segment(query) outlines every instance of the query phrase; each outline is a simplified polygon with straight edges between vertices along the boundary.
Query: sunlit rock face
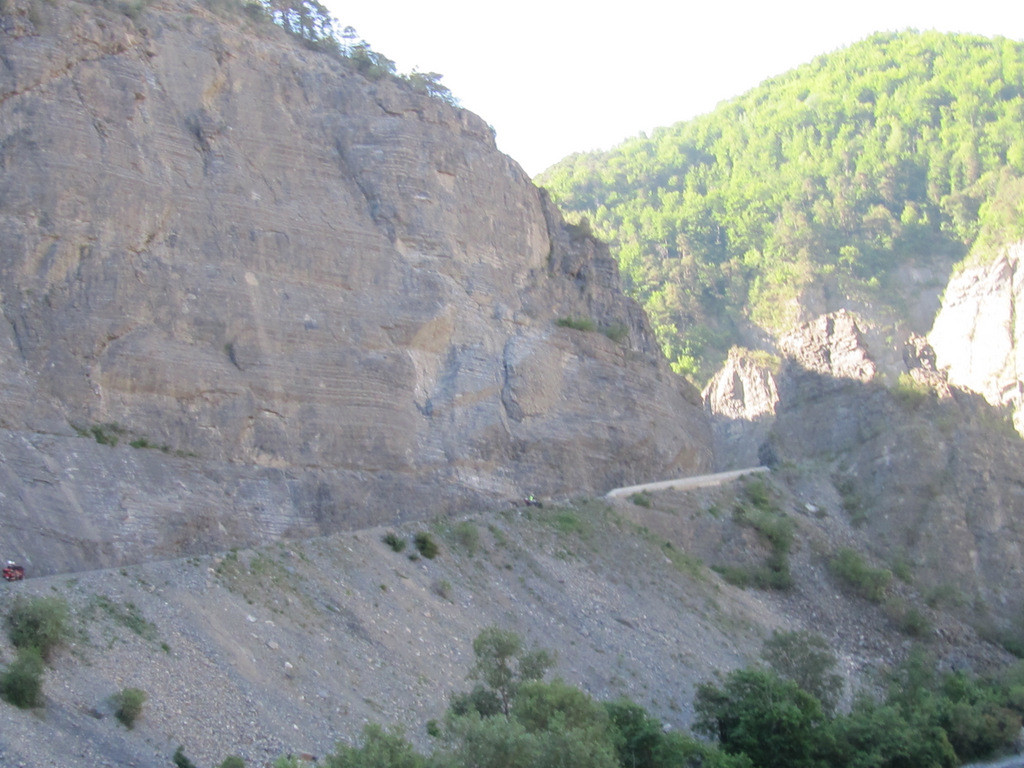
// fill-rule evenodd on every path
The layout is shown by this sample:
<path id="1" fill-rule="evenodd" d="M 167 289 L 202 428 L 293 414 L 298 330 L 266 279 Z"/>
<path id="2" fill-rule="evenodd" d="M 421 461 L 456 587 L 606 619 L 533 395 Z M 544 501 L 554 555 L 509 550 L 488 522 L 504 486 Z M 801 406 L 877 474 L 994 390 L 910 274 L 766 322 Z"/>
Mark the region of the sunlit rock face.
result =
<path id="1" fill-rule="evenodd" d="M 1024 311 L 1024 294 L 1021 262 L 1024 257 L 1024 242 L 1009 246 L 996 260 L 984 265 L 966 268 L 952 276 L 944 294 L 942 305 L 928 338 L 935 350 L 937 367 L 947 370 L 950 383 L 981 393 L 992 405 L 1006 405 L 1014 410 L 1014 423 L 1018 432 L 1024 433 L 1024 415 L 1021 411 L 1024 392 L 1024 324 L 1019 319 Z"/>
<path id="2" fill-rule="evenodd" d="M 779 401 L 778 386 L 778 365 L 772 365 L 765 355 L 760 355 L 734 347 L 730 352 L 724 365 L 712 378 L 703 391 L 702 396 L 713 427 L 717 464 L 720 469 L 729 469 L 751 467 L 760 463 L 758 449 L 770 433 Z"/>
<path id="3" fill-rule="evenodd" d="M 134 19 L 97 3 L 8 3 L 0 78 L 0 285 L 5 321 L 0 338 L 2 439 L 20 469 L 2 474 L 12 547 L 51 569 L 70 568 L 400 518 L 431 515 L 535 493 L 554 495 L 603 491 L 616 485 L 701 471 L 710 465 L 710 436 L 697 394 L 665 367 L 643 313 L 621 293 L 617 269 L 604 244 L 569 226 L 513 160 L 500 153 L 484 120 L 390 80 L 369 81 L 332 57 L 307 50 L 275 27 L 174 1 L 150 4 Z M 60 555 L 44 555 L 56 530 L 65 536 Z"/>

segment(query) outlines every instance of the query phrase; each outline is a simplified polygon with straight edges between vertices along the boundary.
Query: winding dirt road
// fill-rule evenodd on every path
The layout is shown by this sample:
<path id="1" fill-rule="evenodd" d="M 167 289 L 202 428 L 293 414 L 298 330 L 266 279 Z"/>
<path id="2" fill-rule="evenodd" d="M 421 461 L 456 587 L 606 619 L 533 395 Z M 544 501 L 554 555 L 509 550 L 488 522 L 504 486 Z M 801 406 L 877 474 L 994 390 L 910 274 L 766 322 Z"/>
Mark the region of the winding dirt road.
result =
<path id="1" fill-rule="evenodd" d="M 745 475 L 768 472 L 769 467 L 759 466 L 737 470 L 648 483 L 613 489 L 606 494 L 605 498 L 612 498 L 627 497 L 633 494 L 645 491 L 674 490 L 691 490 L 701 488 L 718 486 L 736 479 Z"/>

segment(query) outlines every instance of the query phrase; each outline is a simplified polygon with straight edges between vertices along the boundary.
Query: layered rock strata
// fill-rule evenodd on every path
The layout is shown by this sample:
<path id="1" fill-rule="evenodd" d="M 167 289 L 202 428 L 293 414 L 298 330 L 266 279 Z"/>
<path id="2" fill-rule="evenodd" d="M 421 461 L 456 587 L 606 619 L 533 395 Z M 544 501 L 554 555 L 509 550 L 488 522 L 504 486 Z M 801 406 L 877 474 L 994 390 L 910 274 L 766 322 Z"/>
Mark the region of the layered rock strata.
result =
<path id="1" fill-rule="evenodd" d="M 392 519 L 424 517 L 537 492 L 550 495 L 600 491 L 626 483 L 704 470 L 710 463 L 710 439 L 697 394 L 665 367 L 641 310 L 621 293 L 616 267 L 605 246 L 569 226 L 515 162 L 496 150 L 492 132 L 480 118 L 387 78 L 370 81 L 342 60 L 306 49 L 275 26 L 178 0 L 153 1 L 133 18 L 99 3 L 16 0 L 5 5 L 0 76 L 0 290 L 5 320 L 0 338 L 4 549 L 44 570 L 72 569 Z"/>

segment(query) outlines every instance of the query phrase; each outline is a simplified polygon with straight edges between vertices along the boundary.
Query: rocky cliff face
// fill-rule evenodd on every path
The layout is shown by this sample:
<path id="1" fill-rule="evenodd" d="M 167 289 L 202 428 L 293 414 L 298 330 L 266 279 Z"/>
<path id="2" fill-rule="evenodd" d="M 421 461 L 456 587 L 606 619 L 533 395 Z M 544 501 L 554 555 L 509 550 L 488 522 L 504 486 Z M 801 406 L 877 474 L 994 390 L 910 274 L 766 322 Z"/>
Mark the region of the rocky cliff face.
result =
<path id="1" fill-rule="evenodd" d="M 764 461 L 771 462 L 771 452 L 763 449 L 774 428 L 777 413 L 784 397 L 787 404 L 795 398 L 807 399 L 824 382 L 850 380 L 868 382 L 875 376 L 876 367 L 867 350 L 863 334 L 854 316 L 844 309 L 799 325 L 778 340 L 778 349 L 783 355 L 779 358 L 767 353 L 736 349 L 731 350 L 726 365 L 712 378 L 702 394 L 714 431 L 718 468 L 725 469 L 748 467 Z"/>
<path id="2" fill-rule="evenodd" d="M 992 405 L 1009 407 L 1015 412 L 1014 419 L 1016 430 L 1024 435 L 1024 414 L 1021 410 L 1024 394 L 1024 329 L 1018 321 L 1024 306 L 1024 293 L 1021 276 L 1024 243 L 1018 243 L 1007 248 L 1001 256 L 991 263 L 962 270 L 951 278 L 928 339 L 935 350 L 937 366 L 947 370 L 950 383 L 981 393 Z"/>
<path id="3" fill-rule="evenodd" d="M 305 49 L 278 29 L 178 0 L 157 0 L 133 19 L 100 3 L 6 2 L 0 78 L 0 286 L 5 321 L 0 332 L 0 356 L 5 552 L 27 559 L 39 571 L 71 569 L 465 508 L 523 494 L 600 491 L 623 483 L 701 470 L 710 463 L 710 440 L 697 394 L 665 368 L 641 311 L 619 291 L 617 268 L 603 245 L 572 229 L 514 162 L 496 150 L 490 129 L 480 118 L 387 80 L 370 82 L 341 61 Z M 587 320 L 608 334 L 564 328 L 558 319 Z"/>
<path id="4" fill-rule="evenodd" d="M 760 461 L 758 454 L 759 447 L 767 438 L 773 425 L 779 398 L 777 386 L 778 368 L 775 360 L 770 360 L 768 355 L 753 353 L 749 350 L 732 348 L 722 368 L 712 378 L 701 394 L 713 428 L 716 461 L 719 469 L 735 469 L 756 466 Z"/>

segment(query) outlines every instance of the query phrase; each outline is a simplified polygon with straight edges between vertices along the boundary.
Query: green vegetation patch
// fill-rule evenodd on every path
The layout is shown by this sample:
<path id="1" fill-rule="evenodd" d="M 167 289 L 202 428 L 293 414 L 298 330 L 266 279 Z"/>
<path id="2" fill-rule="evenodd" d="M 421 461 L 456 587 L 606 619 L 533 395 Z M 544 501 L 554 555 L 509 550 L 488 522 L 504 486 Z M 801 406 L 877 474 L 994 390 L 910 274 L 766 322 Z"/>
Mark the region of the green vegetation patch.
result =
<path id="1" fill-rule="evenodd" d="M 547 519 L 548 523 L 559 532 L 563 534 L 574 534 L 581 535 L 589 532 L 590 527 L 586 520 L 573 510 L 564 509 L 553 511 Z"/>
<path id="2" fill-rule="evenodd" d="M 108 423 L 87 425 L 72 425 L 76 432 L 81 437 L 90 437 L 100 444 L 115 447 L 119 442 L 126 431 L 121 425 L 113 422 Z"/>
<path id="3" fill-rule="evenodd" d="M 37 649 L 44 660 L 49 659 L 53 651 L 68 640 L 70 636 L 70 615 L 67 603 L 62 597 L 50 596 L 26 598 L 18 594 L 12 603 L 6 618 L 7 634 L 12 644 L 19 649 L 32 648 Z"/>
<path id="4" fill-rule="evenodd" d="M 568 504 L 547 508 L 542 511 L 530 510 L 525 513 L 532 519 L 535 519 L 552 528 L 564 537 L 577 539 L 584 542 L 590 542 L 597 531 L 621 524 L 621 519 L 608 503 L 599 499 L 580 498 Z"/>
<path id="5" fill-rule="evenodd" d="M 599 332 L 618 344 L 628 337 L 629 327 L 623 323 L 617 322 L 606 325 L 600 325 L 591 318 L 563 317 L 555 320 L 557 326 L 585 332 Z"/>
<path id="6" fill-rule="evenodd" d="M 881 603 L 892 578 L 892 573 L 889 569 L 870 566 L 859 552 L 850 548 L 840 548 L 828 562 L 829 571 L 845 586 L 858 595 L 875 603 Z"/>
<path id="7" fill-rule="evenodd" d="M 144 437 L 138 437 L 131 440 L 129 444 L 132 448 L 141 449 L 148 449 L 157 450 L 164 453 L 174 453 L 174 451 L 170 445 L 166 444 L 157 444 Z"/>
<path id="8" fill-rule="evenodd" d="M 317 0 L 202 0 L 204 5 L 220 14 L 233 17 L 252 29 L 273 24 L 294 38 L 305 48 L 330 56 L 370 80 L 388 80 L 411 92 L 434 98 L 456 107 L 457 101 L 438 73 L 414 70 L 407 74 L 398 74 L 395 62 L 382 53 L 375 51 L 367 41 L 360 38 L 353 27 L 344 25 L 332 16 L 327 7 Z M 149 0 L 117 0 L 120 5 L 130 7 L 146 4 Z"/>
<path id="9" fill-rule="evenodd" d="M 627 497 L 630 502 L 637 506 L 648 508 L 652 507 L 652 497 L 650 493 L 646 491 L 636 492 Z"/>
<path id="10" fill-rule="evenodd" d="M 115 602 L 105 595 L 94 595 L 91 599 L 87 610 L 91 613 L 95 611 L 101 611 L 117 624 L 124 627 L 145 640 L 154 641 L 157 637 L 157 629 L 155 624 L 144 617 L 140 609 L 132 602 L 128 602 L 122 605 Z"/>
<path id="11" fill-rule="evenodd" d="M 782 360 L 779 356 L 765 350 L 761 350 L 737 347 L 733 347 L 729 352 L 737 354 L 743 359 L 773 374 L 777 375 L 781 372 Z"/>
<path id="12" fill-rule="evenodd" d="M 414 542 L 417 552 L 425 558 L 429 559 L 433 559 L 437 557 L 440 551 L 439 545 L 430 532 L 422 531 L 416 534 L 414 538 Z"/>
<path id="13" fill-rule="evenodd" d="M 157 450 L 163 453 L 183 457 L 194 457 L 198 456 L 193 452 L 175 449 L 165 443 L 157 443 L 144 436 L 140 436 L 123 426 L 115 422 L 106 422 L 108 423 L 85 425 L 79 424 L 71 424 L 78 436 L 94 439 L 97 443 L 111 447 L 116 447 L 123 440 L 127 440 L 130 447 L 137 449 L 144 449 Z"/>
<path id="14" fill-rule="evenodd" d="M 934 390 L 926 384 L 917 381 L 908 373 L 901 373 L 896 383 L 891 390 L 896 399 L 905 409 L 913 411 L 917 409 L 934 398 L 935 394 Z"/>
<path id="15" fill-rule="evenodd" d="M 292 595 L 309 604 L 308 597 L 301 592 L 302 577 L 293 568 L 267 552 L 261 550 L 249 553 L 241 553 L 237 550 L 231 550 L 221 560 L 214 571 L 228 589 L 242 595 L 249 603 L 260 603 L 277 612 L 283 612 Z"/>
<path id="16" fill-rule="evenodd" d="M 185 755 L 183 746 L 179 745 L 172 756 L 172 761 L 177 768 L 199 768 Z"/>
<path id="17" fill-rule="evenodd" d="M 136 720 L 141 715 L 143 707 L 148 697 L 145 691 L 138 688 L 130 687 L 121 690 L 112 696 L 115 718 L 129 729 L 133 728 Z"/>
<path id="18" fill-rule="evenodd" d="M 666 541 L 661 544 L 661 549 L 663 553 L 670 561 L 676 570 L 698 580 L 704 577 L 704 563 L 700 558 L 676 547 L 670 542 Z"/>
<path id="19" fill-rule="evenodd" d="M 584 318 L 565 317 L 559 318 L 555 321 L 557 326 L 587 332 L 596 332 L 598 327 L 596 322 L 589 318 Z"/>
<path id="20" fill-rule="evenodd" d="M 446 536 L 450 542 L 471 557 L 475 555 L 480 547 L 480 531 L 478 526 L 475 522 L 468 520 L 463 520 L 455 523 L 447 528 L 446 532 Z"/>
<path id="21" fill-rule="evenodd" d="M 27 709 L 35 707 L 42 703 L 42 684 L 45 665 L 42 654 L 36 647 L 20 647 L 16 658 L 0 675 L 0 698 L 16 707 Z"/>
<path id="22" fill-rule="evenodd" d="M 789 565 L 789 554 L 793 544 L 795 528 L 793 521 L 778 508 L 769 485 L 763 478 L 756 477 L 747 480 L 743 485 L 742 494 L 733 510 L 733 519 L 737 524 L 755 529 L 769 547 L 769 553 L 764 562 L 758 565 L 715 565 L 711 567 L 727 581 L 736 586 L 780 590 L 789 589 L 793 583 Z"/>
<path id="23" fill-rule="evenodd" d="M 600 331 L 601 333 L 616 343 L 620 343 L 628 337 L 629 327 L 622 323 L 612 323 L 612 324 L 601 326 Z"/>
<path id="24" fill-rule="evenodd" d="M 818 700 L 826 714 L 833 714 L 836 710 L 843 690 L 844 680 L 836 671 L 839 662 L 826 640 L 820 635 L 804 630 L 794 631 L 775 631 L 765 642 L 762 649 L 762 657 L 779 676 L 795 683 Z"/>
<path id="25" fill-rule="evenodd" d="M 864 499 L 855 474 L 851 473 L 838 474 L 833 477 L 833 482 L 840 497 L 842 507 L 854 528 L 861 526 L 868 520 L 867 505 Z"/>
<path id="26" fill-rule="evenodd" d="M 886 603 L 886 612 L 899 631 L 913 638 L 924 638 L 933 630 L 932 622 L 921 608 L 901 600 L 894 600 Z"/>
<path id="27" fill-rule="evenodd" d="M 668 727 L 641 706 L 626 698 L 601 702 L 561 679 L 545 680 L 556 659 L 545 651 L 530 649 L 515 631 L 488 626 L 472 641 L 475 660 L 468 677 L 474 687 L 454 694 L 443 719 L 432 719 L 425 725 L 436 746 L 430 755 L 419 753 L 398 728 L 368 723 L 355 743 L 339 742 L 335 751 L 316 764 L 331 768 L 466 768 L 792 768 L 796 766 L 929 766 L 953 768 L 960 763 L 985 759 L 1012 743 L 1020 729 L 1024 702 L 1024 664 L 1001 670 L 998 677 L 982 678 L 960 673 L 938 673 L 936 661 L 915 651 L 906 663 L 883 677 L 878 695 L 862 691 L 842 713 L 836 707 L 843 681 L 835 672 L 837 659 L 822 637 L 806 632 L 778 632 L 765 643 L 763 657 L 769 665 L 737 669 L 699 686 L 694 699 L 695 729 L 706 741 Z M 273 763 L 274 768 L 302 768 L 299 757 L 285 754 Z"/>

